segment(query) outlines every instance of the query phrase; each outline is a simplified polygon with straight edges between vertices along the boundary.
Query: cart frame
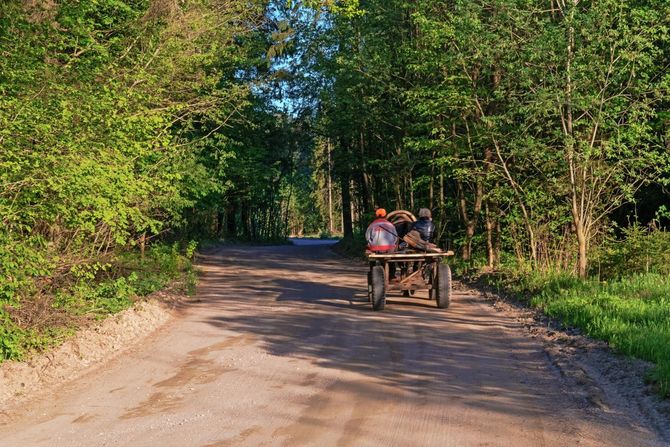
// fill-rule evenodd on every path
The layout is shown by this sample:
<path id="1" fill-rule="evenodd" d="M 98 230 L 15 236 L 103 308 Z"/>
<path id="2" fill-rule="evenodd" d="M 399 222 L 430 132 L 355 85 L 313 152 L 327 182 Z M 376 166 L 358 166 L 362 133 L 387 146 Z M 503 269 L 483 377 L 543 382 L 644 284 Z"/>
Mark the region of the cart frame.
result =
<path id="1" fill-rule="evenodd" d="M 415 290 L 429 290 L 428 299 L 436 299 L 438 307 L 445 308 L 449 306 L 451 295 L 451 271 L 448 265 L 442 262 L 446 258 L 453 255 L 452 251 L 442 252 L 409 252 L 378 253 L 368 252 L 367 257 L 369 263 L 368 282 L 368 299 L 372 304 L 374 310 L 384 310 L 387 291 L 402 291 L 405 296 L 411 296 Z"/>

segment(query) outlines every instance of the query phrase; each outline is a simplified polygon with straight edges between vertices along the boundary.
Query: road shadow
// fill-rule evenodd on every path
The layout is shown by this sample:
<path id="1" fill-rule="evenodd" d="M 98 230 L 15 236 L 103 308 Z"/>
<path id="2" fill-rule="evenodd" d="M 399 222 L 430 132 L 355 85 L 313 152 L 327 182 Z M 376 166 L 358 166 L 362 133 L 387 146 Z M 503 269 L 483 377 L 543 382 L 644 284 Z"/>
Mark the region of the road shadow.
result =
<path id="1" fill-rule="evenodd" d="M 518 325 L 487 311 L 470 296 L 457 291 L 450 310 L 437 309 L 433 300 L 422 303 L 404 301 L 400 296 L 391 298 L 386 312 L 373 312 L 367 301 L 365 279 L 365 264 L 356 262 L 346 265 L 329 254 L 327 247 L 262 247 L 251 256 L 245 250 L 226 248 L 208 257 L 203 264 L 211 268 L 201 284 L 198 295 L 204 305 L 216 311 L 205 322 L 217 328 L 253 335 L 271 355 L 303 359 L 326 368 L 343 369 L 373 378 L 375 383 L 398 389 L 419 402 L 428 394 L 434 399 L 463 399 L 467 404 L 492 412 L 511 413 L 525 419 L 550 410 L 554 415 L 572 410 L 569 406 L 549 410 L 540 402 L 545 394 L 562 394 L 554 375 L 549 374 L 544 352 L 522 335 L 515 335 L 507 330 Z M 318 282 L 310 280 L 310 275 L 322 275 Z M 573 402 L 577 407 L 590 405 L 585 402 Z"/>

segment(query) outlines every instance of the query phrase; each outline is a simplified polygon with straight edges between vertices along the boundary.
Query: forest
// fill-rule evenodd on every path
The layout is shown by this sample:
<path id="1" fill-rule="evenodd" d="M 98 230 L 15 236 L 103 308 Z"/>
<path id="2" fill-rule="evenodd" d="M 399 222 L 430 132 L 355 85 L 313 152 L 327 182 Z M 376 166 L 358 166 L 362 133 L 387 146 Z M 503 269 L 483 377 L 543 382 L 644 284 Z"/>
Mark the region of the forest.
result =
<path id="1" fill-rule="evenodd" d="M 485 274 L 493 284 L 529 297 L 529 303 L 612 344 L 616 349 L 658 362 L 656 381 L 670 391 L 670 234 L 670 4 L 664 0 L 617 1 L 611 0 L 94 0 L 6 0 L 0 12 L 0 356 L 11 360 L 67 336 L 73 316 L 97 318 L 130 305 L 135 297 L 161 288 L 185 272 L 194 281 L 190 262 L 199 241 L 282 242 L 290 235 L 337 236 L 356 250 L 363 248 L 362 235 L 376 208 L 418 210 L 421 206 L 432 210 L 440 245 L 457 251 L 454 269 L 465 276 Z"/>

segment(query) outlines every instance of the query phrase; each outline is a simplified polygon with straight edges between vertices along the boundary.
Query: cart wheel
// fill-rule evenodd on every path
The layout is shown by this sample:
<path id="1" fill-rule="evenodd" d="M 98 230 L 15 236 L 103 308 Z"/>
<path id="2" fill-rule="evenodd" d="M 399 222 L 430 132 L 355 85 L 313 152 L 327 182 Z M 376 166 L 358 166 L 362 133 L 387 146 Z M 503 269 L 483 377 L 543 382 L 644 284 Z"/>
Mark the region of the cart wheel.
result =
<path id="1" fill-rule="evenodd" d="M 429 273 L 427 275 L 426 282 L 431 285 L 431 287 L 428 291 L 428 299 L 431 300 L 436 300 L 437 285 L 434 272 L 437 269 L 435 269 L 431 266 Z"/>
<path id="2" fill-rule="evenodd" d="M 371 268 L 367 275 L 367 296 L 368 302 L 372 302 L 372 270 Z"/>
<path id="3" fill-rule="evenodd" d="M 383 310 L 385 306 L 385 274 L 383 266 L 374 266 L 370 272 L 372 289 L 371 294 L 373 310 Z"/>
<path id="4" fill-rule="evenodd" d="M 438 308 L 448 308 L 450 304 L 451 294 L 451 272 L 450 267 L 446 264 L 438 264 L 437 271 L 436 285 L 435 294 Z"/>

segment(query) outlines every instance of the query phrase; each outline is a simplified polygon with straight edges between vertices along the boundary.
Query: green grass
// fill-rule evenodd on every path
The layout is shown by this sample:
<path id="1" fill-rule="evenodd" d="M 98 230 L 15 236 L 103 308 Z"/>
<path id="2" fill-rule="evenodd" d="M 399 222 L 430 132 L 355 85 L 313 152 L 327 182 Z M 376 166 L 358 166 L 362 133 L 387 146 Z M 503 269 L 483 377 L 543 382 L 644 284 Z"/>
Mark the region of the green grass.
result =
<path id="1" fill-rule="evenodd" d="M 85 265 L 73 268 L 66 279 L 61 278 L 63 285 L 47 294 L 27 294 L 14 302 L 0 307 L 0 360 L 21 360 L 28 354 L 58 344 L 71 335 L 86 321 L 98 320 L 131 307 L 138 299 L 173 285 L 180 292 L 191 294 L 195 291 L 196 273 L 191 263 L 196 245 L 192 243 L 183 249 L 175 245 L 158 244 L 148 249 L 143 258 L 138 251 L 121 252 L 110 263 Z"/>
<path id="2" fill-rule="evenodd" d="M 579 279 L 567 274 L 542 275 L 535 272 L 523 275 L 509 275 L 502 282 L 503 287 L 526 297 L 532 306 L 542 309 L 545 314 L 558 319 L 568 325 L 582 329 L 587 336 L 606 341 L 617 352 L 653 362 L 656 366 L 649 377 L 658 387 L 660 393 L 666 397 L 670 395 L 670 276 L 651 273 L 634 275 L 630 277 L 606 282 Z"/>

